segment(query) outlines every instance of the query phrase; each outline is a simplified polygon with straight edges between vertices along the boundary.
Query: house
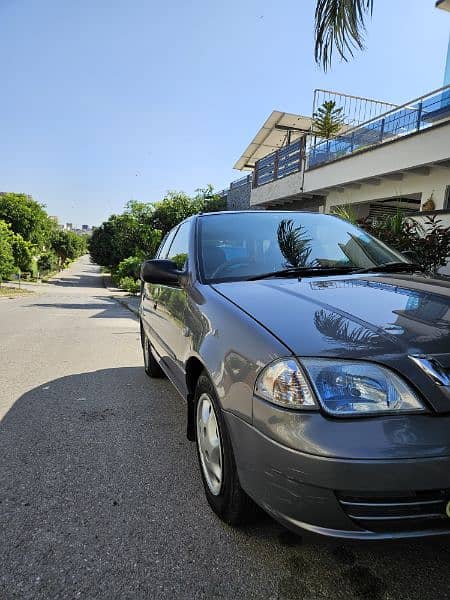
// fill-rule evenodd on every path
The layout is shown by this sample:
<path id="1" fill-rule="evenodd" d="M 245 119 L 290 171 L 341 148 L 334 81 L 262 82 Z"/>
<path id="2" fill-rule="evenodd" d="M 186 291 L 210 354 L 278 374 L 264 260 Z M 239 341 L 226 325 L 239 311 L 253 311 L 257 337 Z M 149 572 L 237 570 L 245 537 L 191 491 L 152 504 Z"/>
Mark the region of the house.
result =
<path id="1" fill-rule="evenodd" d="M 311 132 L 311 118 L 274 111 L 262 126 L 236 163 L 235 168 L 252 171 L 249 206 L 257 209 L 278 208 L 331 212 L 335 206 L 351 204 L 359 218 L 396 211 L 399 205 L 405 213 L 413 213 L 425 208 L 429 210 L 449 209 L 450 178 L 450 84 L 400 106 L 396 106 L 373 100 L 319 89 L 322 98 L 331 99 L 346 112 L 346 122 L 337 136 L 328 140 L 315 139 Z M 361 104 L 371 114 L 379 112 L 365 121 L 356 118 L 361 112 Z M 354 106 L 349 110 L 349 100 L 354 100 Z"/>

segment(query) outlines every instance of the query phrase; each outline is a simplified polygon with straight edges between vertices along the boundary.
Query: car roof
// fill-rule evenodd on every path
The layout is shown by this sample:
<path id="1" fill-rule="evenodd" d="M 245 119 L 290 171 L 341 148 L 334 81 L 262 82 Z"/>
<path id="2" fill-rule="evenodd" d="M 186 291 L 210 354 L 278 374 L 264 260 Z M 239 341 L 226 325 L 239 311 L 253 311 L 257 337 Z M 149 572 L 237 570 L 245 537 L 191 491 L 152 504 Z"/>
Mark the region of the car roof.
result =
<path id="1" fill-rule="evenodd" d="M 261 214 L 271 213 L 282 214 L 308 214 L 328 216 L 333 216 L 331 215 L 323 215 L 323 213 L 313 212 L 315 211 L 298 211 L 276 210 L 258 210 L 260 209 L 252 210 L 229 210 L 212 212 L 198 213 L 197 218 L 201 217 L 205 217 L 213 215 L 216 216 L 220 215 L 241 214 L 254 214 L 252 215 Z"/>

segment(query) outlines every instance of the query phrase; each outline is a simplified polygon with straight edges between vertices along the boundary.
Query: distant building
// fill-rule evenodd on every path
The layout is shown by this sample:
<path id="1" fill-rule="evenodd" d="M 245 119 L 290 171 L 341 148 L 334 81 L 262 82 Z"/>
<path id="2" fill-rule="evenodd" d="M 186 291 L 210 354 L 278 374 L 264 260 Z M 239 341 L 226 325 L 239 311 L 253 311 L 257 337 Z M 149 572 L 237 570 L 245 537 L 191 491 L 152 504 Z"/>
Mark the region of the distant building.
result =
<path id="1" fill-rule="evenodd" d="M 83 232 L 87 232 L 91 230 L 91 227 L 88 225 L 82 225 L 82 230 Z"/>
<path id="2" fill-rule="evenodd" d="M 73 224 L 71 223 L 66 223 L 66 225 L 65 229 L 69 231 L 71 231 L 73 228 Z"/>

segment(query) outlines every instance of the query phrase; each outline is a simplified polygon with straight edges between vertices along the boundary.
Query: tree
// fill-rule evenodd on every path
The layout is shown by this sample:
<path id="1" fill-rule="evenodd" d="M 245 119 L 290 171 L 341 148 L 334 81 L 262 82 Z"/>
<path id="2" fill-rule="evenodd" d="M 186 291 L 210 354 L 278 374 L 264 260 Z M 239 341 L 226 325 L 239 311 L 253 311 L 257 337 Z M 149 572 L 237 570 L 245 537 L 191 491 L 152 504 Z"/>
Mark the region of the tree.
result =
<path id="1" fill-rule="evenodd" d="M 23 272 L 32 272 L 33 268 L 33 259 L 32 244 L 23 239 L 23 237 L 19 234 L 13 234 L 11 231 L 11 240 L 10 240 L 15 266 Z"/>
<path id="2" fill-rule="evenodd" d="M 174 227 L 186 218 L 200 212 L 207 212 L 225 209 L 223 199 L 220 195 L 214 194 L 212 185 L 197 190 L 193 198 L 183 192 L 169 191 L 161 202 L 151 203 L 144 203 L 133 200 L 127 203 L 125 210 L 121 215 L 113 215 L 99 227 L 94 230 L 89 245 L 91 256 L 96 263 L 110 268 L 114 271 L 120 263 L 129 257 L 142 260 L 153 257 L 163 236 Z"/>
<path id="3" fill-rule="evenodd" d="M 21 235 L 24 240 L 29 242 L 39 249 L 43 249 L 48 241 L 55 225 L 49 218 L 43 206 L 27 195 L 14 193 L 2 193 L 0 196 L 0 219 L 4 221 L 10 225 L 13 232 Z"/>
<path id="4" fill-rule="evenodd" d="M 14 260 L 13 253 L 10 241 L 11 239 L 11 232 L 8 224 L 1 220 L 0 221 L 0 280 L 8 278 L 14 271 Z"/>
<path id="5" fill-rule="evenodd" d="M 355 50 L 364 50 L 365 19 L 372 15 L 373 5 L 373 0 L 317 0 L 315 15 L 315 60 L 326 71 L 331 64 L 334 48 L 344 61 L 348 61 L 348 56 L 352 57 Z"/>
<path id="6" fill-rule="evenodd" d="M 317 110 L 317 112 L 313 114 L 313 127 L 312 132 L 320 138 L 329 139 L 337 135 L 341 129 L 344 123 L 344 119 L 342 113 L 343 108 L 336 108 L 336 101 L 325 101 Z"/>
<path id="7" fill-rule="evenodd" d="M 153 227 L 160 230 L 164 235 L 176 225 L 186 218 L 195 214 L 202 210 L 203 205 L 199 198 L 193 199 L 183 192 L 169 191 L 163 200 L 154 204 L 154 208 L 152 218 Z"/>
<path id="8" fill-rule="evenodd" d="M 89 250 L 92 258 L 96 263 L 106 267 L 113 268 L 130 256 L 138 256 L 142 259 L 153 256 L 161 240 L 161 232 L 153 228 L 151 222 L 147 221 L 147 217 L 144 218 L 145 213 L 139 203 L 126 206 L 127 210 L 121 215 L 113 215 L 99 227 L 94 230 L 89 243 Z"/>
<path id="9" fill-rule="evenodd" d="M 74 260 L 83 254 L 86 250 L 86 240 L 72 231 L 58 230 L 53 233 L 51 240 L 51 248 L 58 258 L 60 268 L 64 267 L 64 266 L 68 260 Z"/>

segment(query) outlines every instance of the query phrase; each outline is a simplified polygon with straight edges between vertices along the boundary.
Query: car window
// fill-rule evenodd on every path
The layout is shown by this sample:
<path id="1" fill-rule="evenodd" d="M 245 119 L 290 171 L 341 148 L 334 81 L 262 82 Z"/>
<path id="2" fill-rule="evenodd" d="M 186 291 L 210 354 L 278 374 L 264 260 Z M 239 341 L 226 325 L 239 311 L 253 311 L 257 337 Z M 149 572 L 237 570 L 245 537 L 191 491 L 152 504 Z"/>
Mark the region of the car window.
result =
<path id="1" fill-rule="evenodd" d="M 188 222 L 182 223 L 177 232 L 170 248 L 167 258 L 175 262 L 180 270 L 184 268 L 186 262 L 188 257 L 189 238 L 191 227 L 191 223 L 189 220 Z"/>
<path id="2" fill-rule="evenodd" d="M 160 259 L 164 259 L 168 257 L 167 256 L 170 246 L 177 231 L 177 227 L 176 227 L 170 231 L 165 237 L 162 242 L 158 251 L 156 258 Z"/>
<path id="3" fill-rule="evenodd" d="M 406 262 L 404 257 L 361 229 L 339 218 L 329 215 L 295 212 L 290 213 L 255 211 L 255 213 L 241 213 L 213 215 L 205 215 L 200 218 L 200 257 L 202 274 L 206 281 L 226 281 L 244 279 L 280 270 L 298 267 L 325 268 L 366 268 L 392 262 Z"/>

